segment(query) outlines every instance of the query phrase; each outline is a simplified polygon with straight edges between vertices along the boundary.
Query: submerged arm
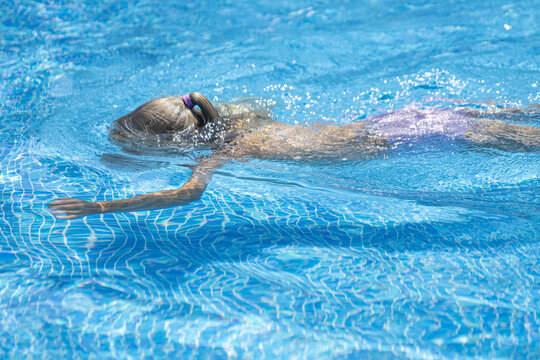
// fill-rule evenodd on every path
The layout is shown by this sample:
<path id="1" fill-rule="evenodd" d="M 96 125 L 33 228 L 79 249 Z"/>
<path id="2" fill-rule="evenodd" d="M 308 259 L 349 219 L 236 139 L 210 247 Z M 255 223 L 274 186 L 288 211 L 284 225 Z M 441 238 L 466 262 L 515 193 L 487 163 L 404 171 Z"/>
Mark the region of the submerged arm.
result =
<path id="1" fill-rule="evenodd" d="M 47 205 L 58 219 L 70 219 L 95 214 L 117 212 L 126 212 L 159 209 L 188 204 L 199 199 L 205 190 L 212 177 L 213 171 L 221 166 L 230 159 L 225 155 L 221 154 L 202 159 L 198 165 L 194 167 L 191 175 L 187 182 L 179 189 L 160 191 L 120 200 L 93 202 L 71 198 L 59 198 Z"/>

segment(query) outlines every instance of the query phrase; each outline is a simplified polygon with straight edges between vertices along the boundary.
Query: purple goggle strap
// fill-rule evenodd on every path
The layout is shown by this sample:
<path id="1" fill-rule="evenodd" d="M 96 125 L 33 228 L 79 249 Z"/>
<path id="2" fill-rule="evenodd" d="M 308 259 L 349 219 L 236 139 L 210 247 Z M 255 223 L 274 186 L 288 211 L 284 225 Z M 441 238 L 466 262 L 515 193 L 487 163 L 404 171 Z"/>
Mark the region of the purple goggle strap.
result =
<path id="1" fill-rule="evenodd" d="M 182 96 L 182 99 L 184 103 L 188 108 L 193 109 L 194 105 L 195 106 L 189 96 L 189 94 L 187 94 Z"/>

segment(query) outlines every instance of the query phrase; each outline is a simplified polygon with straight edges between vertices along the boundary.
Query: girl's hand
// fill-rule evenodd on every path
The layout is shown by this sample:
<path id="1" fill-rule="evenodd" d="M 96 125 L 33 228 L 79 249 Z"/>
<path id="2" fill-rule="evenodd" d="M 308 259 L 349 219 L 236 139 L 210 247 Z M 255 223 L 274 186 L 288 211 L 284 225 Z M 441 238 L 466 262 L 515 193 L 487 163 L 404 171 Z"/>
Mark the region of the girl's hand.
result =
<path id="1" fill-rule="evenodd" d="M 79 199 L 71 198 L 58 198 L 54 201 L 47 204 L 47 205 L 55 217 L 59 219 L 71 219 L 85 216 L 95 214 L 99 214 L 103 212 L 103 208 L 99 202 L 91 202 Z"/>

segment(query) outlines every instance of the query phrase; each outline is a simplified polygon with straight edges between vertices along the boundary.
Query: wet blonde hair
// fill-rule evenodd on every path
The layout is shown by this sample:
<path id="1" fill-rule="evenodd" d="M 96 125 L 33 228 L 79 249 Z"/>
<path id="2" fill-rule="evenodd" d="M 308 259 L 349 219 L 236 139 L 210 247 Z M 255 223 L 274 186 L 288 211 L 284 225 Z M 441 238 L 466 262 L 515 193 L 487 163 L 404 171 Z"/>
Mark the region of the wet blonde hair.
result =
<path id="1" fill-rule="evenodd" d="M 164 97 L 151 100 L 142 105 L 132 112 L 114 121 L 113 126 L 113 136 L 116 138 L 132 138 L 171 134 L 182 132 L 191 128 L 194 129 L 204 127 L 207 123 L 217 122 L 221 117 L 217 110 L 205 96 L 196 92 L 192 92 L 189 96 L 194 105 L 198 106 L 200 110 L 195 108 L 190 109 L 180 97 Z"/>

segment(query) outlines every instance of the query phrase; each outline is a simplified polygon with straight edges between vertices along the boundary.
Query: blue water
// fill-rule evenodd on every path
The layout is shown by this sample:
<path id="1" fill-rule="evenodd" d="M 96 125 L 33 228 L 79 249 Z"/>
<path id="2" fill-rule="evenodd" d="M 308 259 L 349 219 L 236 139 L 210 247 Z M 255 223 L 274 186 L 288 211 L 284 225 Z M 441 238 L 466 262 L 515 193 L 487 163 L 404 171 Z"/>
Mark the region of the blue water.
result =
<path id="1" fill-rule="evenodd" d="M 440 139 L 411 142 L 380 156 L 329 163 L 258 160 L 230 163 L 217 172 L 201 200 L 183 207 L 147 212 L 109 214 L 68 221 L 56 220 L 44 206 L 55 197 L 69 196 L 92 200 L 119 199 L 143 193 L 180 187 L 187 179 L 196 154 L 166 151 L 149 154 L 126 153 L 108 140 L 108 125 L 151 98 L 200 91 L 216 103 L 255 98 L 271 105 L 274 118 L 287 123 L 335 122 L 345 124 L 406 106 L 454 106 L 443 98 L 463 102 L 485 111 L 501 105 L 523 109 L 540 102 L 540 7 L 537 1 L 265 1 L 129 2 L 0 0 L 0 179 L 2 195 L 0 222 L 0 358 L 154 358 L 384 358 L 538 358 L 540 354 L 540 225 L 540 157 L 538 152 L 511 151 Z M 517 124 L 540 126 L 538 112 L 504 119 Z M 102 161 L 102 154 L 122 155 L 122 161 Z"/>

